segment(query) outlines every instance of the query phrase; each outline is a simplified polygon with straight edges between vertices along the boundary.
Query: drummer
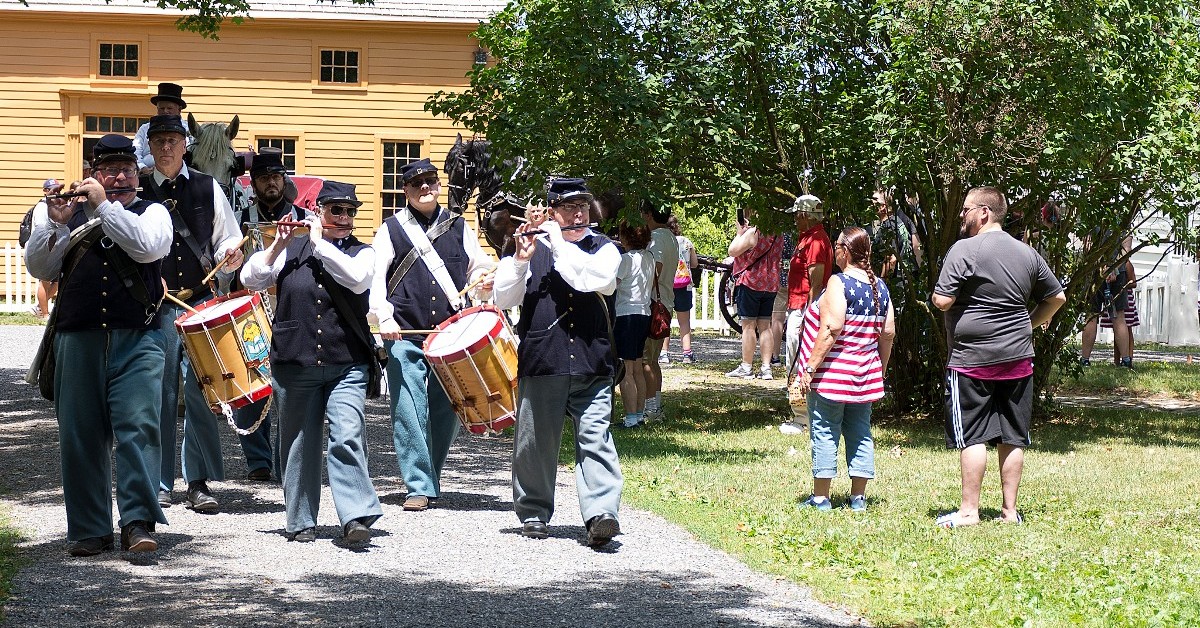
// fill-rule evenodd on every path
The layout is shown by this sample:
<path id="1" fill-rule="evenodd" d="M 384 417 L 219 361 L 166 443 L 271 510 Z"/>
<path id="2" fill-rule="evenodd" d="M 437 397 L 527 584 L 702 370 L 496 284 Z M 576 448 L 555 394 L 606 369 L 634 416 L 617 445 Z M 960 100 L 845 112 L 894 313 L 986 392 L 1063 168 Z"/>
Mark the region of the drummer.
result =
<path id="1" fill-rule="evenodd" d="M 326 180 L 318 198 L 319 212 L 305 220 L 307 227 L 279 226 L 276 239 L 267 250 L 254 254 L 239 275 L 250 290 L 263 290 L 275 284 L 278 298 L 270 357 L 274 378 L 283 390 L 284 403 L 280 416 L 281 471 L 287 520 L 286 529 L 292 541 L 314 542 L 321 489 L 321 453 L 324 423 L 329 422 L 327 472 L 345 543 L 363 544 L 371 537 L 370 527 L 383 513 L 368 473 L 365 434 L 365 403 L 369 373 L 367 361 L 375 358 L 372 347 L 366 347 L 368 296 L 375 267 L 375 252 L 353 235 L 354 219 L 361 205 L 351 184 Z"/>
<path id="2" fill-rule="evenodd" d="M 528 223 L 517 228 L 515 257 L 502 259 L 496 274 L 496 305 L 504 309 L 520 305 L 518 361 L 518 406 L 512 470 L 515 512 L 522 523 L 522 536 L 535 539 L 547 538 L 555 503 L 554 490 L 564 419 L 568 417 L 574 422 L 576 462 L 575 471 L 580 510 L 586 525 L 588 546 L 602 547 L 620 532 L 617 516 L 623 482 L 615 445 L 609 432 L 613 382 L 609 324 L 606 309 L 599 299 L 614 293 L 621 256 L 613 242 L 587 227 L 593 198 L 583 179 L 552 179 L 547 195 L 551 218 L 539 227 L 546 235 L 521 237 L 533 227 Z"/>
<path id="3" fill-rule="evenodd" d="M 234 273 L 243 262 L 243 254 L 237 247 L 240 237 L 237 224 L 228 200 L 214 179 L 184 164 L 187 134 L 179 115 L 157 115 L 150 118 L 148 130 L 150 149 L 154 159 L 154 172 L 141 177 L 141 197 L 167 205 L 175 230 L 170 254 L 162 261 L 162 277 L 170 294 L 194 307 L 212 298 L 212 292 L 202 281 L 213 267 L 224 260 L 223 272 Z M 166 345 L 166 364 L 162 382 L 160 486 L 158 496 L 161 505 L 170 506 L 175 476 L 175 469 L 179 375 L 182 368 L 185 403 L 182 464 L 189 505 L 196 511 L 215 512 L 220 506 L 208 487 L 207 480 L 222 481 L 224 476 L 217 421 L 205 400 L 194 370 L 184 352 L 173 322 L 186 310 L 167 300 L 159 310 L 159 323 Z"/>
<path id="4" fill-rule="evenodd" d="M 425 511 L 440 494 L 440 474 L 459 425 L 442 385 L 432 373 L 422 351 L 424 335 L 404 334 L 404 330 L 431 330 L 465 305 L 459 292 L 479 280 L 471 296 L 485 300 L 490 296 L 492 285 L 490 273 L 495 261 L 482 250 L 475 233 L 460 216 L 442 207 L 439 202 L 440 184 L 437 168 L 426 158 L 403 166 L 402 177 L 407 207 L 383 221 L 372 243 L 376 252 L 375 279 L 370 293 L 371 313 L 378 321 L 380 334 L 390 357 L 386 370 L 389 385 L 395 446 L 400 471 L 409 493 L 402 507 L 408 511 Z"/>

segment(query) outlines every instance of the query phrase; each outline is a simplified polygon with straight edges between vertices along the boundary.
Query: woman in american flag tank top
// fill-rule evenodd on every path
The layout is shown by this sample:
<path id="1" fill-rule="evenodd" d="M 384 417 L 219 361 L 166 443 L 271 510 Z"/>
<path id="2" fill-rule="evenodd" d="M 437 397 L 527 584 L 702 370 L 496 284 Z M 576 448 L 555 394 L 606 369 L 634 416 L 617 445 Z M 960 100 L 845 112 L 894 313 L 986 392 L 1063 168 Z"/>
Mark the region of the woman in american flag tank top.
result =
<path id="1" fill-rule="evenodd" d="M 810 419 L 814 484 L 813 493 L 801 506 L 821 510 L 831 510 L 830 491 L 831 481 L 836 476 L 839 440 L 844 439 L 848 474 L 851 478 L 849 506 L 854 511 L 866 511 L 865 490 L 868 480 L 874 477 L 874 445 L 870 429 L 871 404 L 884 396 L 883 381 L 894 338 L 894 312 L 886 284 L 875 276 L 870 266 L 871 253 L 870 238 L 862 228 L 850 227 L 841 232 L 833 248 L 835 262 L 843 272 L 831 277 L 823 294 L 807 310 L 802 333 L 797 385 L 807 394 Z"/>

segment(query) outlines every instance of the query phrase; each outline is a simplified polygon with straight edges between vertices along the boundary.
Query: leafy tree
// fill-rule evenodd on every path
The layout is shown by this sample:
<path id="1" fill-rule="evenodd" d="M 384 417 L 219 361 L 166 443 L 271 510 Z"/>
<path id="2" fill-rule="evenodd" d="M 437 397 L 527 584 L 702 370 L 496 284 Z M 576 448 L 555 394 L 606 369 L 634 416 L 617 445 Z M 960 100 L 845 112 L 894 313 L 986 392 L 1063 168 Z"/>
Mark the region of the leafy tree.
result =
<path id="1" fill-rule="evenodd" d="M 1194 0 L 1097 0 L 1093 2 L 966 0 L 877 0 L 863 3 L 785 0 L 516 0 L 476 33 L 496 63 L 473 70 L 467 92 L 435 94 L 426 107 L 488 137 L 500 155 L 527 157 L 537 171 L 589 175 L 598 187 L 619 187 L 634 197 L 685 203 L 724 224 L 732 207 L 780 208 L 809 186 L 832 211 L 831 225 L 868 223 L 873 218 L 866 200 L 877 184 L 919 194 L 922 202 L 914 217 L 926 262 L 915 277 L 901 274 L 889 280 L 903 308 L 891 377 L 900 407 L 936 407 L 946 355 L 942 317 L 926 303 L 945 253 L 958 237 L 959 213 L 969 188 L 990 183 L 1008 191 L 1012 212 L 1069 287 L 1071 310 L 1037 335 L 1036 386 L 1046 385 L 1050 365 L 1079 324 L 1074 315 L 1122 236 L 1148 217 L 1166 222 L 1180 246 L 1195 247 L 1186 232 L 1188 211 L 1200 194 L 1200 149 L 1198 51 Z M 1063 221 L 1043 225 L 1040 208 L 1051 197 L 1063 207 Z M 761 212 L 767 229 L 784 229 L 791 220 L 778 212 Z M 1091 233 L 1089 248 L 1077 246 Z"/>

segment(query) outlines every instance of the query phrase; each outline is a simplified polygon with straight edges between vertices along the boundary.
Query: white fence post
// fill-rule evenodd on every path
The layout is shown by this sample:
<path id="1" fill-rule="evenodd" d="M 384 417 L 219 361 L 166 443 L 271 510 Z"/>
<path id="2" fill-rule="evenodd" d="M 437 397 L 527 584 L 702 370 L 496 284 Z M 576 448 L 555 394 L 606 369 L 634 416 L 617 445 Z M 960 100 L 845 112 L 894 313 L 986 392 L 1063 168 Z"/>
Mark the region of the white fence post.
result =
<path id="1" fill-rule="evenodd" d="M 24 264 L 24 252 L 22 248 L 8 241 L 4 246 L 4 299 L 0 306 L 0 312 L 27 312 L 36 302 L 37 279 L 28 274 Z"/>

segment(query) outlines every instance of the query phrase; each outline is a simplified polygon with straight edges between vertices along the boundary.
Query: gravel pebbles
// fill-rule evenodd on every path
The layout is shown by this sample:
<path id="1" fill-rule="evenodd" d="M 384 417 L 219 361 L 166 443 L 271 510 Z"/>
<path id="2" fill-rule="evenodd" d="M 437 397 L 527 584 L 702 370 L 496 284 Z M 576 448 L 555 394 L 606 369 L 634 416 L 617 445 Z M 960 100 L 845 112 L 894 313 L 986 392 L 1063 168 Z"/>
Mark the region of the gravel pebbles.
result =
<path id="1" fill-rule="evenodd" d="M 459 436 L 443 479 L 445 496 L 422 514 L 401 511 L 405 488 L 397 474 L 386 404 L 368 404 L 370 467 L 385 513 L 376 525 L 371 543 L 358 549 L 343 546 L 328 488 L 322 499 L 317 543 L 291 544 L 283 533 L 284 515 L 280 484 L 245 481 L 245 464 L 232 431 L 222 429 L 228 482 L 210 483 L 222 505 L 218 515 L 202 515 L 184 508 L 178 489 L 175 504 L 165 511 L 171 525 L 159 527 L 160 551 L 145 556 L 111 551 L 94 558 L 67 557 L 55 420 L 52 406 L 21 380 L 38 342 L 40 328 L 0 325 L 0 498 L 28 537 L 22 546 L 27 565 L 18 573 L 3 626 L 153 627 L 196 624 L 208 626 L 660 626 L 693 628 L 711 626 L 857 626 L 861 620 L 813 601 L 805 588 L 754 573 L 730 556 L 701 544 L 683 530 L 650 513 L 626 507 L 619 514 L 624 535 L 599 552 L 586 547 L 571 472 L 559 469 L 556 512 L 547 541 L 524 540 L 512 510 L 509 477 L 511 439 Z"/>

